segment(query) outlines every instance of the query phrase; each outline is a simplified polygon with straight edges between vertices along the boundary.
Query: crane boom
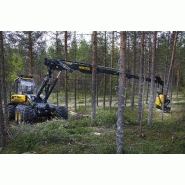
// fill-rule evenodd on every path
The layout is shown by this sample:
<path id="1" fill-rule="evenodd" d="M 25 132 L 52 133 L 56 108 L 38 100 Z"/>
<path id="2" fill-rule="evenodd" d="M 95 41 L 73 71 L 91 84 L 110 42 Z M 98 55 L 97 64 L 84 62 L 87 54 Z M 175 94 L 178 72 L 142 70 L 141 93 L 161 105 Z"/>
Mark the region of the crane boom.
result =
<path id="1" fill-rule="evenodd" d="M 79 72 L 91 74 L 92 72 L 92 64 L 83 63 L 79 62 L 69 61 L 63 60 L 47 59 L 46 57 L 45 61 L 45 65 L 49 67 L 50 69 L 55 70 L 60 70 L 60 71 L 64 70 L 68 70 L 71 72 L 74 70 L 81 71 Z M 108 74 L 115 75 L 119 76 L 119 71 L 118 71 L 113 68 L 101 66 L 97 66 L 97 73 L 103 73 Z M 162 86 L 162 93 L 163 91 L 164 82 L 161 79 L 160 77 L 156 76 L 155 79 L 155 83 Z M 136 75 L 130 74 L 130 72 L 126 72 L 126 74 L 125 74 L 128 79 L 133 79 L 131 78 L 137 79 L 141 78 L 140 77 Z M 151 82 L 151 78 L 145 78 L 146 81 Z"/>

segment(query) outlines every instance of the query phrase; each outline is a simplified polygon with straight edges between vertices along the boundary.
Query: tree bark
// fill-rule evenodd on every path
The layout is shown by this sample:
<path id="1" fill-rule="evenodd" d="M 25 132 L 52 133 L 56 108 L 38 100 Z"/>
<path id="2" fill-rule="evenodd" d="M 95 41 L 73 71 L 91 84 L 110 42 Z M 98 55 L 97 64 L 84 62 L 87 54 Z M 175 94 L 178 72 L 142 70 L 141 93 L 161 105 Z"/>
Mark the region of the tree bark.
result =
<path id="1" fill-rule="evenodd" d="M 175 53 L 176 51 L 176 46 L 178 34 L 177 30 L 174 34 L 173 32 L 174 37 L 173 41 L 174 39 L 173 44 L 173 49 L 172 54 L 170 67 L 169 72 L 167 84 L 165 93 L 167 96 L 169 87 L 170 82 L 170 78 L 172 78 L 172 72 L 174 64 Z"/>
<path id="2" fill-rule="evenodd" d="M 142 111 L 143 113 L 142 109 L 143 105 L 142 107 L 143 101 L 143 93 L 144 77 L 144 47 L 145 33 L 143 30 L 142 32 L 141 35 L 142 33 L 141 48 L 141 52 L 140 67 L 139 85 L 139 92 L 138 107 L 138 120 L 140 124 L 140 128 L 142 129 Z"/>
<path id="3" fill-rule="evenodd" d="M 1 69 L 2 75 L 2 85 L 1 83 L 2 87 L 2 96 L 4 104 L 4 113 L 5 113 L 4 117 L 5 121 L 5 125 L 8 126 L 9 122 L 8 113 L 7 104 L 8 106 L 7 97 L 7 90 L 6 79 L 5 81 L 6 77 L 6 72 L 5 65 L 4 50 L 3 35 L 2 32 L 0 36 L 1 40 L 1 45 L 2 61 Z"/>
<path id="4" fill-rule="evenodd" d="M 104 92 L 103 101 L 103 107 L 105 111 L 105 107 L 106 95 L 106 75 L 104 72 L 104 83 L 103 94 Z M 107 46 L 106 39 L 106 30 L 105 32 L 105 39 L 104 43 L 105 41 L 104 50 L 104 67 L 106 67 L 106 62 L 107 58 L 106 54 L 107 52 L 107 48 L 106 44 Z"/>
<path id="5" fill-rule="evenodd" d="M 59 55 L 58 42 L 58 31 L 56 31 L 56 58 L 59 59 Z M 59 105 L 58 96 L 59 82 L 57 82 L 56 89 L 57 93 L 56 91 L 57 97 L 57 107 Z M 56 72 L 55 71 L 55 73 L 56 73 Z M 55 77 L 56 79 L 56 76 Z"/>
<path id="6" fill-rule="evenodd" d="M 32 77 L 34 74 L 34 67 L 33 52 L 33 45 L 32 36 L 33 32 L 31 31 L 28 32 L 29 42 L 29 54 L 30 68 L 30 72 L 29 72 Z"/>
<path id="7" fill-rule="evenodd" d="M 155 30 L 153 39 L 152 54 L 152 59 L 151 74 L 151 80 L 150 95 L 149 113 L 148 118 L 148 124 L 149 126 L 152 122 L 153 113 L 155 100 L 155 67 L 156 63 L 155 65 L 156 61 L 156 45 L 157 33 Z"/>
<path id="8" fill-rule="evenodd" d="M 65 71 L 65 105 L 68 110 L 68 73 L 66 69 Z M 68 36 L 67 35 L 67 31 L 65 31 L 65 60 L 68 60 L 67 46 L 67 42 Z"/>
<path id="9" fill-rule="evenodd" d="M 148 77 L 152 78 L 151 77 L 150 67 L 151 61 L 151 53 L 150 55 L 151 51 L 151 38 L 149 35 L 149 44 L 148 48 L 149 46 L 148 53 Z M 148 104 L 149 94 L 150 83 L 148 82 L 147 81 L 147 86 L 146 99 L 146 104 Z"/>
<path id="10" fill-rule="evenodd" d="M 92 105 L 91 116 L 91 127 L 94 122 L 95 122 L 96 108 L 96 84 L 97 68 L 97 31 L 93 31 L 93 54 L 92 69 L 92 102 L 91 107 Z"/>
<path id="11" fill-rule="evenodd" d="M 76 70 L 74 73 L 75 77 L 74 75 L 75 81 L 74 80 L 75 86 L 74 92 L 75 106 L 75 112 L 77 109 L 77 102 L 76 104 L 77 99 L 76 97 L 77 91 L 77 86 L 76 88 L 77 84 Z M 76 40 L 76 31 L 74 32 L 75 42 L 75 48 L 74 57 L 74 61 L 76 61 L 76 47 L 77 49 Z"/>
<path id="12" fill-rule="evenodd" d="M 116 148 L 117 146 L 116 152 L 117 154 L 121 154 L 122 153 L 123 143 L 123 139 L 122 141 L 123 135 L 123 131 L 124 113 L 124 100 L 125 82 L 125 76 L 126 52 L 126 33 L 125 31 L 121 31 L 120 40 L 121 45 L 120 46 L 120 65 L 119 82 L 118 99 L 118 112 L 117 117 L 118 115 L 117 124 L 116 141 Z"/>
<path id="13" fill-rule="evenodd" d="M 135 75 L 135 71 L 136 59 L 136 36 L 137 36 L 136 32 L 133 32 L 134 36 L 133 37 L 133 52 L 132 67 L 132 74 Z M 131 83 L 131 108 L 134 109 L 134 103 L 135 89 L 135 80 L 136 79 L 132 78 Z"/>
<path id="14" fill-rule="evenodd" d="M 4 53 L 3 38 L 3 33 L 4 32 L 0 31 L 0 66 L 1 72 L 0 70 L 1 74 L 0 72 L 1 76 L 0 83 L 0 130 L 1 146 L 4 147 L 5 147 L 6 143 L 6 129 L 4 121 L 4 116 L 2 102 L 2 89 L 4 77 L 3 76 L 2 66 L 4 63 Z M 4 101 L 6 101 L 5 98 Z M 6 112 L 5 113 L 6 115 Z"/>
<path id="15" fill-rule="evenodd" d="M 112 42 L 111 55 L 111 63 L 110 67 L 113 68 L 114 56 L 114 31 L 112 31 Z M 112 101 L 112 75 L 110 75 L 110 109 L 111 111 Z"/>

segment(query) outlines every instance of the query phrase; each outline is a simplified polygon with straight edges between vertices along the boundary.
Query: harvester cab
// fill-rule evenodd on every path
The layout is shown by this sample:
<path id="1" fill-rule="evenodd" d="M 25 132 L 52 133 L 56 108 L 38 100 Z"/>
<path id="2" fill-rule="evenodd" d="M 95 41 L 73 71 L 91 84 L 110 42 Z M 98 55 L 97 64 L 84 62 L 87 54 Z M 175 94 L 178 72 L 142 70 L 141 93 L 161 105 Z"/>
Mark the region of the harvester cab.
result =
<path id="1" fill-rule="evenodd" d="M 15 81 L 15 93 L 18 94 L 34 94 L 35 92 L 36 87 L 35 82 L 32 77 L 33 76 L 20 75 L 19 76 Z"/>

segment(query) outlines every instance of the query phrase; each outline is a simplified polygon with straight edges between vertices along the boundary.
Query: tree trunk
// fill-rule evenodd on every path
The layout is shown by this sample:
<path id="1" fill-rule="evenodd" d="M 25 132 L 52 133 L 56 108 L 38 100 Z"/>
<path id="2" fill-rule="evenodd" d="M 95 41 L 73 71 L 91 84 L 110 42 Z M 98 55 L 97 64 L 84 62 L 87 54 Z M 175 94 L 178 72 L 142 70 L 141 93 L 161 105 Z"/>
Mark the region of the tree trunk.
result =
<path id="1" fill-rule="evenodd" d="M 168 52 L 169 47 L 169 43 L 170 37 L 169 39 L 170 35 L 170 31 L 168 34 L 168 39 L 166 45 L 166 57 L 165 68 L 164 81 L 164 86 L 168 83 L 166 82 L 167 80 L 167 74 L 166 76 L 167 72 L 167 68 L 168 60 L 169 50 Z M 162 120 L 163 122 L 164 112 L 164 103 L 163 101 L 162 108 Z"/>
<path id="2" fill-rule="evenodd" d="M 121 154 L 122 153 L 123 143 L 123 139 L 122 141 L 123 135 L 123 130 L 124 112 L 124 100 L 125 82 L 125 75 L 126 51 L 126 33 L 125 31 L 121 31 L 120 40 L 121 43 L 120 48 L 120 65 L 119 82 L 118 99 L 118 110 L 117 117 L 118 115 L 117 124 L 116 141 L 116 148 L 117 146 L 116 152 L 117 154 Z"/>
<path id="3" fill-rule="evenodd" d="M 155 67 L 156 63 L 155 65 L 156 61 L 156 45 L 157 33 L 155 30 L 153 39 L 152 54 L 152 59 L 151 74 L 151 80 L 150 95 L 149 113 L 148 118 L 148 124 L 149 126 L 152 122 L 153 113 L 155 100 Z"/>
<path id="4" fill-rule="evenodd" d="M 178 68 L 177 75 L 177 79 L 176 86 L 177 92 L 176 97 L 178 101 L 178 93 L 179 91 L 178 90 L 180 77 L 180 63 Z"/>
<path id="5" fill-rule="evenodd" d="M 148 48 L 149 46 L 148 55 L 148 77 L 151 78 L 150 66 L 151 62 L 150 63 L 151 59 L 151 56 L 150 58 L 151 54 L 150 55 L 151 51 L 151 38 L 149 35 L 149 44 Z M 148 98 L 149 94 L 149 90 L 150 84 L 151 83 L 147 82 L 147 87 L 146 100 L 146 104 L 148 104 L 148 100 L 149 96 Z"/>
<path id="6" fill-rule="evenodd" d="M 2 94 L 3 78 L 4 78 L 3 75 L 2 66 L 4 63 L 4 57 L 3 42 L 3 33 L 4 32 L 0 31 L 0 66 L 1 72 L 0 70 L 1 74 L 0 72 L 1 76 L 0 83 L 0 130 L 1 146 L 4 147 L 5 147 L 6 143 L 6 129 L 4 121 L 4 116 L 2 102 Z M 4 101 L 6 101 L 5 98 Z"/>
<path id="7" fill-rule="evenodd" d="M 103 101 L 103 107 L 105 111 L 105 107 L 106 95 L 106 75 L 104 72 L 104 83 L 103 94 L 104 92 Z M 106 53 L 107 53 L 107 49 L 106 44 L 107 46 L 106 41 L 106 30 L 105 32 L 105 39 L 104 43 L 105 41 L 104 50 L 104 67 L 106 67 L 106 62 L 107 58 Z"/>
<path id="8" fill-rule="evenodd" d="M 112 31 L 112 43 L 111 56 L 111 63 L 110 67 L 113 68 L 114 56 L 114 31 Z M 112 101 L 112 75 L 110 75 L 110 109 L 111 111 Z"/>
<path id="9" fill-rule="evenodd" d="M 1 55 L 2 59 L 1 68 L 2 76 L 1 74 L 2 81 L 1 86 L 2 84 L 2 97 L 4 104 L 4 108 L 5 112 L 4 110 L 5 116 L 4 115 L 5 120 L 5 125 L 8 126 L 9 122 L 8 113 L 7 104 L 8 106 L 7 99 L 7 90 L 6 79 L 5 81 L 6 77 L 5 63 L 4 54 L 4 48 L 3 39 L 3 35 L 1 31 L 0 35 L 1 43 L 1 49 L 2 57 Z"/>
<path id="10" fill-rule="evenodd" d="M 96 76 L 97 72 L 97 31 L 93 31 L 93 54 L 92 69 L 92 103 L 91 107 L 92 105 L 91 118 L 91 127 L 92 125 L 93 124 L 95 120 L 96 110 L 96 78 L 97 74 Z"/>
<path id="11" fill-rule="evenodd" d="M 68 73 L 66 69 L 65 71 L 65 105 L 68 110 Z M 67 35 L 67 31 L 65 31 L 65 60 L 68 60 L 67 46 L 67 42 L 68 36 Z"/>
<path id="12" fill-rule="evenodd" d="M 174 39 L 173 45 L 173 49 L 172 54 L 170 67 L 169 72 L 167 84 L 165 93 L 167 96 L 169 87 L 170 79 L 171 77 L 172 79 L 172 70 L 174 65 L 174 61 L 176 49 L 177 38 L 178 36 L 178 32 L 177 31 L 172 35 L 175 35 L 173 41 Z"/>
<path id="13" fill-rule="evenodd" d="M 34 74 L 34 68 L 33 53 L 33 48 L 32 33 L 34 32 L 30 31 L 28 32 L 29 40 L 29 54 L 30 68 L 30 72 L 29 72 L 32 77 Z"/>
<path id="14" fill-rule="evenodd" d="M 140 70 L 139 85 L 139 92 L 138 107 L 138 120 L 140 124 L 141 132 L 142 130 L 142 111 L 143 113 L 142 109 L 143 105 L 142 107 L 143 99 L 143 93 L 144 77 L 144 47 L 145 33 L 146 32 L 142 31 L 141 49 L 141 53 L 140 66 Z"/>
<path id="15" fill-rule="evenodd" d="M 99 96 L 98 92 L 99 84 L 98 75 L 96 75 L 96 104 L 98 107 L 98 100 Z"/>
<path id="16" fill-rule="evenodd" d="M 86 98 L 86 91 L 87 87 L 86 89 L 87 81 L 85 79 L 84 88 L 84 94 L 85 106 L 85 110 L 86 112 L 86 107 L 87 103 Z M 86 77 L 86 74 L 85 75 Z"/>
<path id="17" fill-rule="evenodd" d="M 76 97 L 77 90 L 76 85 L 77 87 L 77 83 L 76 70 L 74 73 L 75 82 L 74 80 L 75 85 L 74 92 L 75 106 L 75 112 L 77 110 L 77 106 L 76 101 L 77 100 Z M 75 42 L 75 47 L 74 58 L 75 63 L 76 61 L 76 47 L 77 49 L 76 40 L 76 31 L 74 32 Z"/>
<path id="18" fill-rule="evenodd" d="M 58 42 L 58 31 L 56 31 L 56 58 L 59 59 L 59 55 Z M 57 107 L 59 105 L 58 98 L 58 92 L 59 86 L 59 82 L 57 82 L 56 89 L 57 93 L 56 91 L 57 99 Z M 55 73 L 56 73 L 56 72 L 55 71 Z M 56 76 L 55 77 L 56 79 Z"/>
<path id="19" fill-rule="evenodd" d="M 134 36 L 133 37 L 133 53 L 132 68 L 132 74 L 135 75 L 135 71 L 136 59 L 136 36 L 137 36 L 136 32 L 133 32 Z M 135 89 L 135 80 L 136 79 L 132 78 L 131 83 L 131 106 L 133 110 L 134 108 L 134 103 Z"/>

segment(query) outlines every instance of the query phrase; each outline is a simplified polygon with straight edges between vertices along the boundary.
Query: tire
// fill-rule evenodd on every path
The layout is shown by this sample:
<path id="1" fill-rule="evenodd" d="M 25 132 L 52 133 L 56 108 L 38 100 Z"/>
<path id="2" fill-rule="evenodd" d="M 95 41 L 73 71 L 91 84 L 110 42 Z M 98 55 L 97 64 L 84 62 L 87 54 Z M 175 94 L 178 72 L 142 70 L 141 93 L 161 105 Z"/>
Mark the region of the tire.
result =
<path id="1" fill-rule="evenodd" d="M 8 111 L 8 115 L 9 121 L 16 119 L 15 118 L 15 106 L 13 105 L 8 105 L 7 107 Z"/>
<path id="2" fill-rule="evenodd" d="M 15 121 L 17 124 L 28 123 L 32 123 L 34 122 L 35 114 L 35 113 L 31 106 L 22 105 L 18 105 L 15 109 Z"/>
<path id="3" fill-rule="evenodd" d="M 68 111 L 66 107 L 62 106 L 56 106 L 55 109 L 56 113 L 56 117 L 59 118 L 69 119 L 68 118 Z"/>

